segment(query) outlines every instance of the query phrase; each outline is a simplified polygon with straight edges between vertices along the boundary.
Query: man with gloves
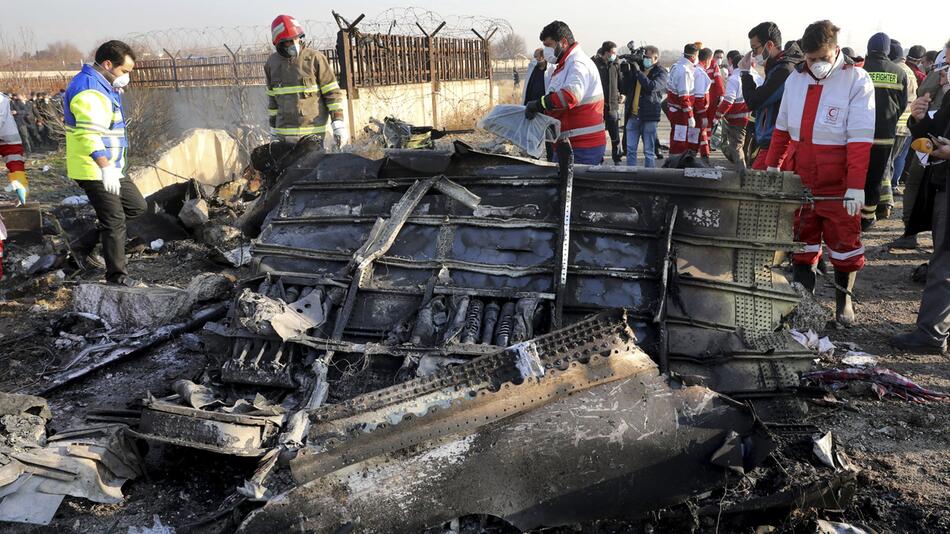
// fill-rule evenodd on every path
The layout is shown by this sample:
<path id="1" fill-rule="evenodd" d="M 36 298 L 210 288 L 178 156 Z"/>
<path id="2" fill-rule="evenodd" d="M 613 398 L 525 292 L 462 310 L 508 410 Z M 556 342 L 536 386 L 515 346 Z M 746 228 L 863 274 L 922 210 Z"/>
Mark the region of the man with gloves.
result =
<path id="1" fill-rule="evenodd" d="M 28 191 L 28 183 L 24 161 L 24 151 L 18 127 L 11 112 L 11 100 L 5 95 L 0 92 L 0 153 L 8 171 L 9 186 L 5 187 L 7 191 L 15 192 L 21 205 L 26 202 Z"/>
<path id="2" fill-rule="evenodd" d="M 348 143 L 348 133 L 343 118 L 343 94 L 327 58 L 323 53 L 305 45 L 302 40 L 305 36 L 303 29 L 294 17 L 280 14 L 271 24 L 272 40 L 276 50 L 268 59 L 264 67 L 268 105 L 269 122 L 274 136 L 283 141 L 294 142 L 307 135 L 325 135 L 329 121 L 336 144 L 340 147 Z"/>
<path id="3" fill-rule="evenodd" d="M 132 50 L 126 43 L 113 40 L 103 44 L 96 51 L 94 65 L 84 65 L 82 69 L 70 82 L 63 99 L 66 136 L 67 175 L 84 190 L 97 215 L 108 284 L 135 286 L 142 284 L 129 277 L 126 268 L 125 244 L 126 240 L 126 220 L 135 218 L 145 213 L 146 203 L 137 187 L 125 175 L 128 145 L 125 130 L 125 118 L 121 97 L 122 90 L 129 82 L 136 58 Z"/>
<path id="4" fill-rule="evenodd" d="M 807 27 L 800 42 L 805 59 L 786 80 L 766 162 L 769 170 L 777 170 L 783 159 L 790 158 L 789 168 L 801 177 L 804 186 L 816 196 L 835 198 L 802 205 L 796 213 L 794 228 L 796 239 L 805 243 L 804 250 L 793 255 L 794 279 L 810 291 L 814 291 L 817 279 L 816 266 L 822 253 L 822 243 L 828 246 L 835 273 L 836 321 L 844 327 L 851 326 L 855 319 L 851 298 L 857 271 L 865 265 L 864 248 L 860 239 L 861 229 L 859 212 L 864 202 L 864 191 L 875 128 L 874 84 L 866 71 L 854 66 L 852 60 L 843 54 L 837 44 L 838 27 L 825 19 Z"/>

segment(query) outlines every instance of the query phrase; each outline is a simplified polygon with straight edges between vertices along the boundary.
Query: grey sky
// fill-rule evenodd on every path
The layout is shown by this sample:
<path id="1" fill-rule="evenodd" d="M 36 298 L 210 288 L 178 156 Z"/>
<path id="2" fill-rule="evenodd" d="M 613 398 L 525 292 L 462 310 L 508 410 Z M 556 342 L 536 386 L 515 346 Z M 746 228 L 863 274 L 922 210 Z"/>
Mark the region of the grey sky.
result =
<path id="1" fill-rule="evenodd" d="M 83 50 L 90 50 L 101 40 L 133 33 L 182 27 L 265 25 L 278 13 L 289 13 L 300 19 L 331 20 L 330 10 L 335 8 L 350 19 L 363 12 L 372 17 L 387 8 L 412 5 L 437 11 L 444 15 L 481 15 L 506 18 L 531 47 L 535 47 L 540 27 L 554 19 L 566 20 L 586 51 L 592 54 L 604 39 L 623 44 L 630 40 L 657 45 L 664 49 L 677 49 L 685 43 L 700 40 L 712 48 L 746 50 L 748 46 L 746 35 L 749 28 L 763 20 L 772 19 L 778 23 L 786 40 L 799 36 L 806 24 L 826 17 L 842 27 L 841 44 L 854 47 L 857 52 L 864 53 L 868 37 L 876 31 L 885 31 L 904 45 L 923 44 L 929 49 L 938 49 L 950 36 L 945 16 L 917 16 L 878 0 L 855 2 L 804 0 L 780 4 L 774 11 L 768 8 L 775 3 L 759 1 L 728 2 L 679 0 L 674 13 L 671 2 L 622 2 L 607 10 L 604 2 L 484 0 L 479 1 L 419 0 L 404 3 L 357 0 L 334 1 L 190 0 L 30 0 L 4 10 L 0 23 L 0 31 L 9 36 L 21 27 L 32 28 L 39 49 L 52 40 L 71 40 Z"/>

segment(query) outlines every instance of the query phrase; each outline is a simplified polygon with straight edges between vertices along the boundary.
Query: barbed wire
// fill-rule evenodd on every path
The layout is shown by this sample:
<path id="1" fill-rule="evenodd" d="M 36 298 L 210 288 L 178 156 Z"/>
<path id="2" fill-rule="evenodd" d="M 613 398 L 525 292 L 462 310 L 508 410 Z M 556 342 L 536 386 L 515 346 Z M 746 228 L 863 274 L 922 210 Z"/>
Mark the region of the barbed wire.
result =
<path id="1" fill-rule="evenodd" d="M 272 51 L 269 25 L 212 26 L 199 28 L 171 28 L 128 34 L 122 38 L 135 48 L 141 58 L 166 57 L 166 51 L 179 58 L 215 56 L 228 54 L 228 48 L 234 52 L 251 53 Z M 416 7 L 393 7 L 385 10 L 374 16 L 365 18 L 356 26 L 360 32 L 368 34 L 378 33 L 398 35 L 420 36 L 433 31 L 444 21 L 445 25 L 439 32 L 439 37 L 474 38 L 473 29 L 485 38 L 495 29 L 494 41 L 513 31 L 510 23 L 504 18 L 469 15 L 454 15 L 444 16 L 434 11 Z M 330 20 L 300 19 L 310 46 L 322 49 L 335 47 L 338 26 Z"/>

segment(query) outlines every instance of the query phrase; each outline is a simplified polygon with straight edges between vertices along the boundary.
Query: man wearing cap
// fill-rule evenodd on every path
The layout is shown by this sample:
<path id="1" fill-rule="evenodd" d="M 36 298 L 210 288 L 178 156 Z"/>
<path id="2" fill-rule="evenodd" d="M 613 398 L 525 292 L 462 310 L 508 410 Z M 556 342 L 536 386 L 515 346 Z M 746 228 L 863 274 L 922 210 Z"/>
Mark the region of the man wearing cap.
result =
<path id="1" fill-rule="evenodd" d="M 303 44 L 304 31 L 295 18 L 287 15 L 279 15 L 272 23 L 272 41 L 277 51 L 270 56 L 264 66 L 268 104 L 269 122 L 274 136 L 283 141 L 296 142 L 303 136 L 312 135 L 323 137 L 327 132 L 328 121 L 338 146 L 345 145 L 348 141 L 347 129 L 343 120 L 343 95 L 326 55 Z"/>

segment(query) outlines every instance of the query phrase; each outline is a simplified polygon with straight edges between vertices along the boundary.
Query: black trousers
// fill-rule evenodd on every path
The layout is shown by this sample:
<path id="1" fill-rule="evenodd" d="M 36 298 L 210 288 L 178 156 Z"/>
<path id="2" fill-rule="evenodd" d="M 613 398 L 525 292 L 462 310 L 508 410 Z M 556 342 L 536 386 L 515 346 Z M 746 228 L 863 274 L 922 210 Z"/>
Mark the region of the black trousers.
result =
<path id="1" fill-rule="evenodd" d="M 106 191 L 101 180 L 74 180 L 86 194 L 97 215 L 99 222 L 99 235 L 102 245 L 103 255 L 106 265 L 106 281 L 113 282 L 127 275 L 125 247 L 126 239 L 126 221 L 143 215 L 147 209 L 147 204 L 137 187 L 128 178 L 124 177 L 120 179 L 120 195 L 115 195 Z"/>
<path id="2" fill-rule="evenodd" d="M 611 155 L 614 162 L 616 163 L 621 160 L 620 151 L 620 141 L 619 118 L 617 112 L 605 112 L 604 116 L 605 126 L 611 141 Z"/>

